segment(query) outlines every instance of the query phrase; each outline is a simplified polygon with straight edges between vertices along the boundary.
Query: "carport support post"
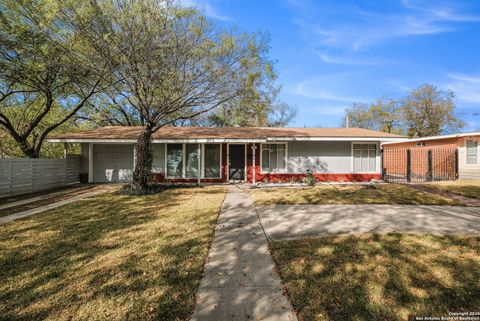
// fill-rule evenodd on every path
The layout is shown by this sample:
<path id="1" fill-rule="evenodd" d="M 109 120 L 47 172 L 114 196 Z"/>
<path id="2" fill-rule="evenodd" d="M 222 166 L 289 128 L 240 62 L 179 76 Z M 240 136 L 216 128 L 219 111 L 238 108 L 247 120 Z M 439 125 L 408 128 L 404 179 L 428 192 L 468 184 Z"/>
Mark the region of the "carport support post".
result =
<path id="1" fill-rule="evenodd" d="M 91 183 L 93 182 L 93 144 L 89 142 L 88 147 L 89 147 L 88 152 L 88 182 Z"/>
<path id="2" fill-rule="evenodd" d="M 133 147 L 133 170 L 135 170 L 136 164 L 136 144 L 134 144 Z"/>
<path id="3" fill-rule="evenodd" d="M 65 159 L 67 158 L 68 150 L 68 143 L 63 143 L 64 148 L 63 153 L 63 158 Z"/>

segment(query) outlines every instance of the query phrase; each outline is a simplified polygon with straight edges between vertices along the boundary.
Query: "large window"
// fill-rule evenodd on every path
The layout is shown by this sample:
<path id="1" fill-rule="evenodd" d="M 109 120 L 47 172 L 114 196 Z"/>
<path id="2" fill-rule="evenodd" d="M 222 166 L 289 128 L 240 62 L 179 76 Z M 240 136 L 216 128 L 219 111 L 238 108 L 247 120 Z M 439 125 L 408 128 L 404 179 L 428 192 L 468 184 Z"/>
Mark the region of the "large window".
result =
<path id="1" fill-rule="evenodd" d="M 204 178 L 220 178 L 221 157 L 220 148 L 220 144 L 204 144 Z"/>
<path id="2" fill-rule="evenodd" d="M 376 160 L 377 148 L 377 144 L 353 144 L 353 168 L 354 172 L 359 173 L 377 172 Z"/>
<path id="3" fill-rule="evenodd" d="M 477 164 L 478 162 L 478 143 L 477 141 L 467 140 L 466 143 L 466 163 L 469 164 Z"/>
<path id="4" fill-rule="evenodd" d="M 199 147 L 199 144 L 186 144 L 186 178 L 198 178 L 199 170 L 198 172 L 199 162 L 199 155 L 198 151 Z"/>
<path id="5" fill-rule="evenodd" d="M 167 163 L 167 177 L 183 177 L 183 144 L 167 144 L 167 155 L 166 159 Z"/>
<path id="6" fill-rule="evenodd" d="M 221 144 L 166 144 L 166 159 L 167 177 L 172 178 L 198 178 L 198 176 L 206 178 L 221 178 Z M 199 156 L 201 159 L 201 171 L 199 171 Z M 199 148 L 201 149 L 200 154 L 199 153 Z"/>
<path id="7" fill-rule="evenodd" d="M 285 172 L 286 144 L 261 144 L 261 155 L 262 159 L 261 162 L 261 166 L 262 172 L 269 172 L 274 173 L 281 172 Z"/>

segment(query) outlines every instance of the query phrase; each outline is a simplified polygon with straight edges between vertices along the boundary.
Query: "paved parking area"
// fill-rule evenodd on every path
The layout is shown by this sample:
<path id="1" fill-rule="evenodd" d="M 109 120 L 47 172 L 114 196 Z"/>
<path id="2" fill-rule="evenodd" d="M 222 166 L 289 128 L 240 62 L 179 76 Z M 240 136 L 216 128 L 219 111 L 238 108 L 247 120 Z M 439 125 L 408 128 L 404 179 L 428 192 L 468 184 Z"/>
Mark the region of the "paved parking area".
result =
<path id="1" fill-rule="evenodd" d="M 272 239 L 276 240 L 350 233 L 377 232 L 410 232 L 448 234 L 448 233 L 475 234 L 480 233 L 480 208 L 468 207 L 424 206 L 390 205 L 276 205 L 272 206 L 260 206 L 256 208 L 267 236 Z"/>

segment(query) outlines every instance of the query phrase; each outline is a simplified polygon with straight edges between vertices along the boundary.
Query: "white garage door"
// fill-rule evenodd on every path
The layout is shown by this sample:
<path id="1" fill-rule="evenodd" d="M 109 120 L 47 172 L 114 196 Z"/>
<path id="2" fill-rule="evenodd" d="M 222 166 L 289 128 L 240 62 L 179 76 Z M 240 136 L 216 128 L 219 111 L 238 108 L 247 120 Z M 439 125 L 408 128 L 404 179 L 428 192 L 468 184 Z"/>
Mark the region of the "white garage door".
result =
<path id="1" fill-rule="evenodd" d="M 99 144 L 94 146 L 94 167 L 93 174 L 94 182 L 129 182 L 132 180 L 133 168 L 133 145 L 103 145 Z"/>

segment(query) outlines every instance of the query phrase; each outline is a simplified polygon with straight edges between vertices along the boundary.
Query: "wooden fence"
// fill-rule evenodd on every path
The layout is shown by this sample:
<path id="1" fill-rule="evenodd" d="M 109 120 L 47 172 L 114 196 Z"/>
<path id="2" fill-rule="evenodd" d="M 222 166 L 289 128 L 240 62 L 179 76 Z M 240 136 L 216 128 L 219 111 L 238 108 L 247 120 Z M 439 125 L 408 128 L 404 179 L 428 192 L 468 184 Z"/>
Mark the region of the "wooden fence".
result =
<path id="1" fill-rule="evenodd" d="M 53 188 L 60 187 L 79 182 L 80 162 L 80 155 L 68 155 L 67 159 L 30 159 L 26 158 L 6 159 L 0 159 L 0 198 L 22 194 L 36 192 Z"/>
<path id="2" fill-rule="evenodd" d="M 426 147 L 421 147 L 417 148 L 393 148 L 383 149 L 382 153 L 383 175 L 383 180 L 391 182 L 417 182 L 446 181 L 458 179 L 458 150 L 454 148 L 434 147 L 436 148 Z"/>

